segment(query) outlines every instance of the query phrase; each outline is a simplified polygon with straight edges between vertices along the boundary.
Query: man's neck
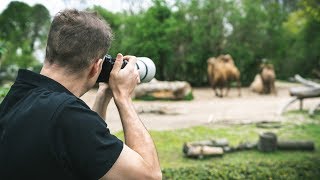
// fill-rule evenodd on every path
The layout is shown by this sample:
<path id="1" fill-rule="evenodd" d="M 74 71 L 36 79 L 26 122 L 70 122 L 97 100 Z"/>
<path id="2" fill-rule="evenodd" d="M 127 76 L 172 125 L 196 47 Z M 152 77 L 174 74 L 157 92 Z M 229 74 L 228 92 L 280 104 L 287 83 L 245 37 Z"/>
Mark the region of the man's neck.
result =
<path id="1" fill-rule="evenodd" d="M 77 97 L 80 97 L 88 90 L 85 85 L 85 81 L 84 78 L 81 78 L 80 75 L 68 74 L 65 69 L 62 68 L 54 64 L 49 64 L 51 65 L 45 64 L 42 68 L 40 74 L 48 77 L 56 81 L 62 85 Z"/>

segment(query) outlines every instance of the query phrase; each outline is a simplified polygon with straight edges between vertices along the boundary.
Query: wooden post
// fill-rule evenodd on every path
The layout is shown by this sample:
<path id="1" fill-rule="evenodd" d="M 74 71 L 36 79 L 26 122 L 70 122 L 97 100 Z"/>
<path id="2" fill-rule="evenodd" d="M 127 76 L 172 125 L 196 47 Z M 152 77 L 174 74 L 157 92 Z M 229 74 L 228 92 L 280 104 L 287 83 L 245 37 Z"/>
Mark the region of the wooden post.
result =
<path id="1" fill-rule="evenodd" d="M 276 150 L 277 148 L 277 135 L 275 133 L 269 132 L 264 132 L 266 133 L 262 133 L 259 135 L 259 139 L 258 146 L 257 146 L 259 151 L 267 152 L 271 152 Z"/>

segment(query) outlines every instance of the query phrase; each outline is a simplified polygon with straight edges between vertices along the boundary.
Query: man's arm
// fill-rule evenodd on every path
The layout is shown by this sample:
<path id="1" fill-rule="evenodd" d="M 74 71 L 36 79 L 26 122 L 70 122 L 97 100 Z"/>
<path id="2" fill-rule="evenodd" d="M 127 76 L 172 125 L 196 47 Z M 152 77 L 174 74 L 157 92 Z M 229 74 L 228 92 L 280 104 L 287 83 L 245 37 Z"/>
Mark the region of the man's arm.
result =
<path id="1" fill-rule="evenodd" d="M 120 116 L 124 132 L 125 140 L 125 144 L 121 153 L 115 164 L 113 166 L 102 179 L 161 179 L 162 177 L 161 170 L 155 146 L 153 141 L 150 135 L 139 118 L 133 106 L 131 99 L 131 95 L 136 85 L 139 81 L 139 74 L 135 67 L 136 58 L 132 56 L 123 57 L 129 61 L 125 68 L 121 70 L 121 66 L 123 62 L 123 58 L 121 54 L 118 54 L 117 58 L 112 71 L 110 75 L 109 84 L 112 91 L 115 102 L 119 111 Z"/>
<path id="2" fill-rule="evenodd" d="M 92 110 L 98 113 L 100 117 L 104 119 L 105 121 L 106 115 L 106 110 L 109 103 L 112 98 L 112 94 L 111 90 L 106 83 L 99 83 L 99 87 L 95 98 L 95 101 L 93 105 Z"/>

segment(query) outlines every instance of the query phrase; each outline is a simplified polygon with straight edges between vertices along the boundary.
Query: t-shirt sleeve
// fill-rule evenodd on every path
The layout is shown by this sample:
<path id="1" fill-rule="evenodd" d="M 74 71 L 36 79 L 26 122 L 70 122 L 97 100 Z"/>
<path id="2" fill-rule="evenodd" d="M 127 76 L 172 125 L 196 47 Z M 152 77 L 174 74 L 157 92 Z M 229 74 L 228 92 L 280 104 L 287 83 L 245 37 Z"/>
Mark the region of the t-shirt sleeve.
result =
<path id="1" fill-rule="evenodd" d="M 108 172 L 116 161 L 120 154 L 123 148 L 123 142 L 113 135 L 111 134 L 104 121 L 97 113 L 92 111 L 79 99 L 73 99 L 64 103 L 57 117 L 57 123 L 56 144 L 58 152 L 58 156 L 65 161 L 62 163 L 67 164 L 68 171 L 70 172 L 79 179 L 98 179 Z"/>

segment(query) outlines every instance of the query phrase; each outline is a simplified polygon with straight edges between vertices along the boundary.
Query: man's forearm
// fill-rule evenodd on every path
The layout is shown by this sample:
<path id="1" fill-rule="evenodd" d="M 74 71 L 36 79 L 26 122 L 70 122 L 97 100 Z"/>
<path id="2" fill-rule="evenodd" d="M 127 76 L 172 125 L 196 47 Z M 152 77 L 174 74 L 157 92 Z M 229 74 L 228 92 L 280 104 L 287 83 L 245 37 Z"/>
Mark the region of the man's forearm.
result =
<path id="1" fill-rule="evenodd" d="M 92 110 L 98 113 L 100 117 L 104 119 L 105 121 L 106 115 L 106 110 L 109 103 L 112 97 L 110 96 L 106 93 L 102 91 L 97 90 L 99 91 L 97 92 L 94 104 L 92 108 Z"/>
<path id="2" fill-rule="evenodd" d="M 116 104 L 118 108 L 120 114 L 121 120 L 123 126 L 125 141 L 126 145 L 138 153 L 145 161 L 147 163 L 157 170 L 160 170 L 160 166 L 159 161 L 154 143 L 150 135 L 139 118 L 135 110 L 131 101 L 131 99 L 127 100 L 123 100 L 115 99 Z"/>

